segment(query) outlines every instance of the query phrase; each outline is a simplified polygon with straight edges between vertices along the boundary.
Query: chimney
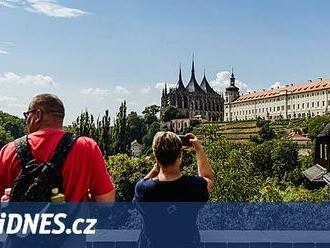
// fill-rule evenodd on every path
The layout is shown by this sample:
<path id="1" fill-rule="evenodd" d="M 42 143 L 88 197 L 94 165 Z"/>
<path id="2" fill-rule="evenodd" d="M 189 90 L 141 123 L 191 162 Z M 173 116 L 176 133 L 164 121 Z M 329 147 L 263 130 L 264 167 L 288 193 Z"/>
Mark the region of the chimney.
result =
<path id="1" fill-rule="evenodd" d="M 312 80 L 307 80 L 311 83 L 312 83 Z"/>
<path id="2" fill-rule="evenodd" d="M 317 78 L 321 81 L 324 79 L 321 77 Z"/>
<path id="3" fill-rule="evenodd" d="M 291 83 L 290 86 L 293 86 L 295 84 Z"/>

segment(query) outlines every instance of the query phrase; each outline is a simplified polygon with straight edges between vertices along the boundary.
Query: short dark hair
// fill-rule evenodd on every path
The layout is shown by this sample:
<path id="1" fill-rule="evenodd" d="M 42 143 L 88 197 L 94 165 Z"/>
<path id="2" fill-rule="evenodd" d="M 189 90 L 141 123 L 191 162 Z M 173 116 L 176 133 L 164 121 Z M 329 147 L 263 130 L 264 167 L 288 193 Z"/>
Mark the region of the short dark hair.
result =
<path id="1" fill-rule="evenodd" d="M 51 116 L 60 119 L 64 119 L 65 113 L 65 111 L 63 103 L 56 95 L 45 93 L 47 94 L 40 94 L 36 96 L 33 97 L 29 106 L 30 110 L 39 108 L 43 110 L 48 116 Z"/>
<path id="2" fill-rule="evenodd" d="M 182 152 L 182 143 L 180 138 L 175 133 L 171 132 L 167 131 L 169 132 L 159 132 L 154 136 L 152 148 L 155 156 L 157 160 L 162 166 L 166 166 L 174 163 L 181 154 Z"/>

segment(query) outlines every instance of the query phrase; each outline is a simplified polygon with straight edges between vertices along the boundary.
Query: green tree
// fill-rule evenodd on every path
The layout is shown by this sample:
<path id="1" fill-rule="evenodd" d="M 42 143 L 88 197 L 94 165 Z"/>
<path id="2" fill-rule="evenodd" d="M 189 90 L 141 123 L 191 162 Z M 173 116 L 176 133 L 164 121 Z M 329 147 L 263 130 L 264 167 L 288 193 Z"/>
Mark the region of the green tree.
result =
<path id="1" fill-rule="evenodd" d="M 167 106 L 164 111 L 162 115 L 162 121 L 165 122 L 169 121 L 173 119 L 182 118 L 183 116 L 180 110 L 177 108 L 173 106 Z"/>
<path id="2" fill-rule="evenodd" d="M 227 151 L 229 155 L 227 160 L 223 161 L 215 160 L 212 158 L 214 174 L 215 178 L 215 185 L 213 190 L 211 194 L 211 200 L 219 202 L 226 202 L 231 201 L 240 202 L 253 201 L 254 196 L 258 194 L 258 190 L 260 186 L 260 178 L 253 174 L 253 166 L 249 157 L 244 150 L 238 149 L 236 150 Z"/>
<path id="3" fill-rule="evenodd" d="M 4 130 L 8 131 L 13 138 L 16 139 L 22 136 L 26 133 L 26 125 L 25 120 L 22 119 L 12 115 L 0 111 L 0 127 L 1 125 L 4 129 Z"/>
<path id="4" fill-rule="evenodd" d="M 148 158 L 140 158 L 130 157 L 125 154 L 117 154 L 119 155 L 110 156 L 107 161 L 108 169 L 111 174 L 115 184 L 116 184 L 116 200 L 121 201 L 132 201 L 134 193 L 135 184 L 146 175 L 147 175 L 153 166 L 154 161 Z"/>
<path id="5" fill-rule="evenodd" d="M 160 107 L 156 105 L 146 106 L 142 113 L 143 115 L 144 120 L 147 126 L 147 129 L 153 123 L 158 121 L 157 113 L 158 114 L 160 110 Z"/>
<path id="6" fill-rule="evenodd" d="M 126 110 L 127 112 L 126 102 L 124 101 L 121 105 L 117 114 L 117 117 L 111 133 L 112 154 L 117 154 L 119 153 L 124 154 L 128 154 L 129 150 L 127 126 L 127 117 Z"/>
<path id="7" fill-rule="evenodd" d="M 110 111 L 106 110 L 104 115 L 101 119 L 98 117 L 96 121 L 93 115 L 86 111 L 81 113 L 81 115 L 77 117 L 76 121 L 72 123 L 73 124 L 67 127 L 66 126 L 66 130 L 77 134 L 80 136 L 84 136 L 89 137 L 95 140 L 98 144 L 104 156 L 108 156 L 112 154 L 111 139 L 110 141 L 111 133 L 111 122 L 109 112 Z"/>
<path id="8" fill-rule="evenodd" d="M 10 133 L 10 132 L 5 130 L 4 128 L 0 126 L 0 149 L 5 145 L 13 140 L 13 138 Z"/>
<path id="9" fill-rule="evenodd" d="M 146 129 L 143 117 L 139 116 L 138 115 L 136 112 L 131 112 L 129 115 L 128 113 L 127 120 L 128 133 L 129 143 L 130 143 L 135 140 L 136 140 L 140 143 L 142 143 L 142 139 L 145 133 Z"/>
<path id="10" fill-rule="evenodd" d="M 273 143 L 268 141 L 261 144 L 256 145 L 252 144 L 251 147 L 251 158 L 253 166 L 254 172 L 259 175 L 263 178 L 271 177 L 273 174 L 273 161 L 272 157 Z"/>
<path id="11" fill-rule="evenodd" d="M 330 116 L 328 115 L 325 115 L 321 116 L 317 116 L 313 118 L 307 119 L 304 124 L 304 125 L 307 129 L 307 131 L 309 135 L 312 139 L 316 139 L 315 138 L 323 129 L 330 121 Z"/>
<path id="12" fill-rule="evenodd" d="M 110 113 L 109 115 L 109 110 L 107 110 L 106 109 L 105 114 L 100 122 L 98 118 L 97 125 L 97 127 L 95 131 L 94 130 L 94 134 L 97 138 L 99 142 L 101 149 L 106 157 L 111 155 L 113 151 L 112 149 L 111 142 L 111 137 L 112 131 Z"/>
<path id="13" fill-rule="evenodd" d="M 143 151 L 142 151 L 144 155 L 148 155 L 152 153 L 152 148 L 151 148 L 153 140 L 154 137 L 157 132 L 160 131 L 160 122 L 158 121 L 154 121 L 149 127 L 146 134 L 143 138 L 143 142 L 144 148 L 143 146 Z"/>
<path id="14" fill-rule="evenodd" d="M 274 131 L 268 122 L 267 121 L 264 125 L 263 124 L 259 133 L 260 138 L 264 141 L 266 141 L 271 140 L 275 138 L 275 133 Z"/>
<path id="15" fill-rule="evenodd" d="M 288 173 L 292 172 L 298 165 L 298 148 L 297 144 L 290 141 L 282 141 L 278 140 L 273 142 L 272 158 L 273 162 L 273 176 L 286 179 L 288 175 Z"/>

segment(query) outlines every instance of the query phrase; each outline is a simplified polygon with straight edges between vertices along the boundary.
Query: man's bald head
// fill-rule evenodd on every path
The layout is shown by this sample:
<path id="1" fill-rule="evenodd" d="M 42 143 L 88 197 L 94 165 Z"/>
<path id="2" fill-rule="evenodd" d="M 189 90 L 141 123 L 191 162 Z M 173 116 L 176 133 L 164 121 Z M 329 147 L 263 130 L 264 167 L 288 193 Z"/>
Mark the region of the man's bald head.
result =
<path id="1" fill-rule="evenodd" d="M 45 116 L 56 119 L 63 120 L 65 115 L 65 111 L 63 103 L 56 95 L 50 94 L 40 94 L 34 97 L 33 97 L 29 105 L 29 110 L 40 109 L 43 111 Z"/>

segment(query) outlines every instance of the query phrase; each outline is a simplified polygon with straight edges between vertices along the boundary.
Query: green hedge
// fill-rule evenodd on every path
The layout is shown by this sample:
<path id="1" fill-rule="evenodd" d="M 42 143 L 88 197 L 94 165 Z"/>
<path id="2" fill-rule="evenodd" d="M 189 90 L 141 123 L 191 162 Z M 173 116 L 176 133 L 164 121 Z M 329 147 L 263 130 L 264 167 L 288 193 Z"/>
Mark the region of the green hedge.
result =
<path id="1" fill-rule="evenodd" d="M 266 201 L 270 202 L 283 201 L 287 202 L 294 201 L 325 201 L 329 200 L 329 194 L 327 194 L 327 186 L 316 190 L 310 190 L 306 185 L 306 181 L 301 172 L 312 164 L 311 156 L 298 157 L 298 152 L 296 144 L 286 141 L 276 140 L 265 142 L 261 144 L 247 143 L 249 144 L 236 144 L 219 137 L 210 136 L 204 140 L 206 150 L 211 161 L 215 179 L 215 185 L 213 190 L 210 195 L 210 200 L 216 202 L 261 202 Z M 115 155 L 108 158 L 108 168 L 111 173 L 117 188 L 117 200 L 124 201 L 131 201 L 133 197 L 135 184 L 148 173 L 153 166 L 154 161 L 151 157 L 138 158 L 130 157 L 127 155 Z M 184 174 L 197 175 L 197 167 L 193 152 L 189 151 L 184 151 L 184 157 L 183 170 Z"/>

